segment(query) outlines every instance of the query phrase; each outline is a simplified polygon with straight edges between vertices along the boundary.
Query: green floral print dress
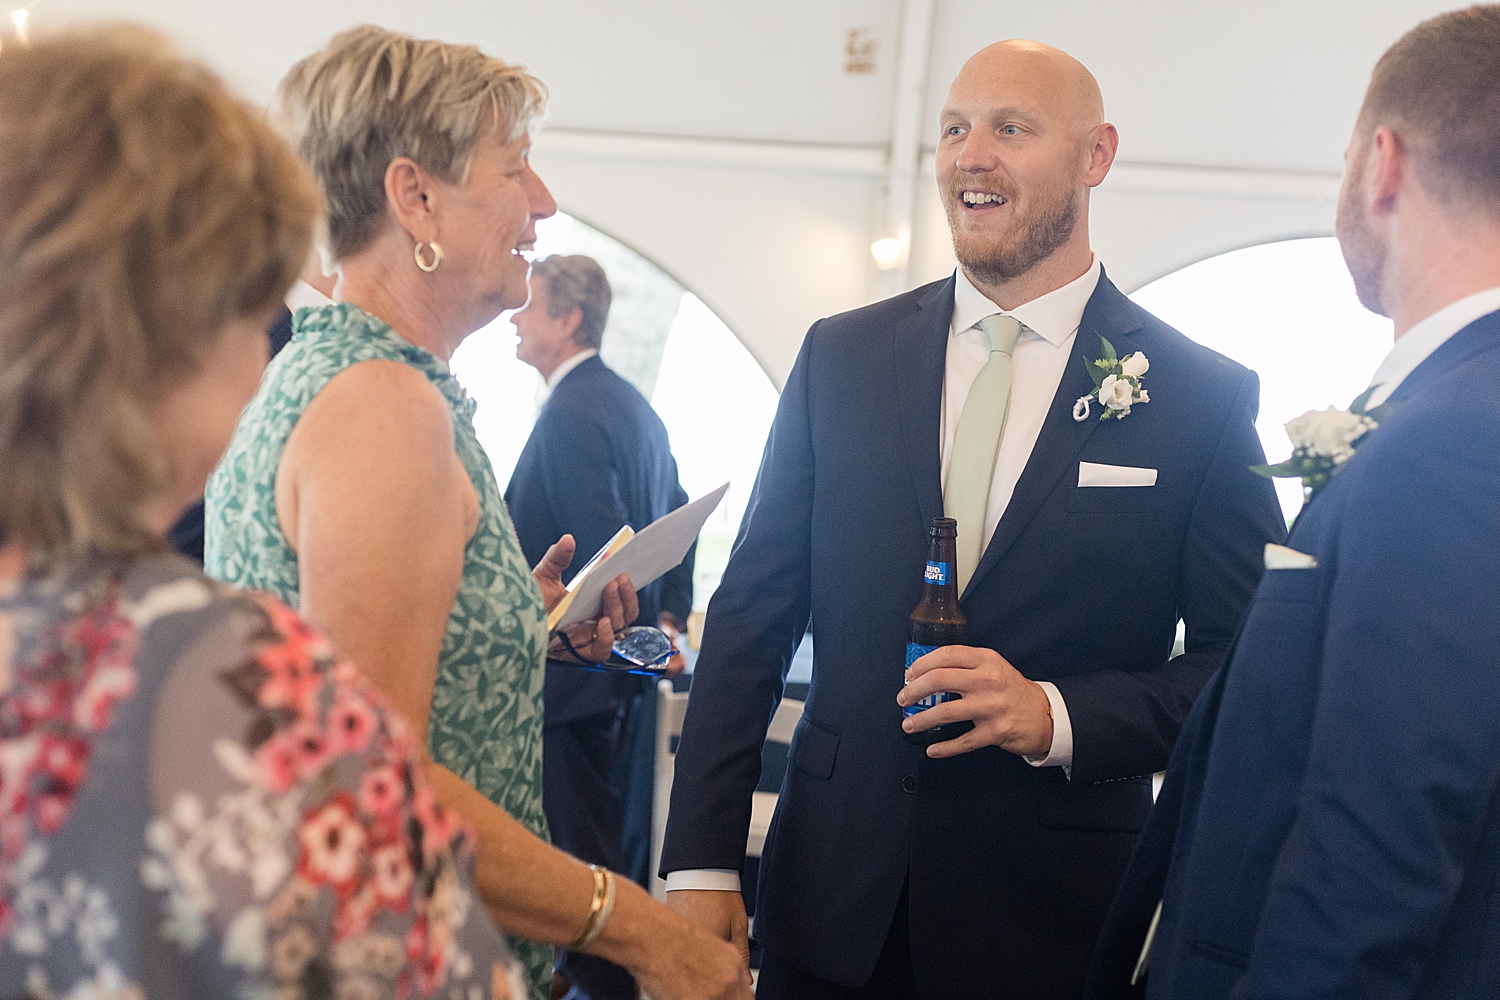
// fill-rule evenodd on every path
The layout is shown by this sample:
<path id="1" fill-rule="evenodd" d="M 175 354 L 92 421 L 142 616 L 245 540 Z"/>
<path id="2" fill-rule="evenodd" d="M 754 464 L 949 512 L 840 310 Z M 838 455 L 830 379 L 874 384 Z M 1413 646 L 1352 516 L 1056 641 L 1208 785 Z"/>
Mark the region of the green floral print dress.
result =
<path id="1" fill-rule="evenodd" d="M 471 422 L 475 405 L 442 360 L 405 340 L 388 325 L 354 305 L 343 303 L 296 312 L 293 339 L 268 367 L 258 392 L 244 411 L 226 455 L 209 480 L 206 492 L 205 568 L 211 577 L 237 586 L 269 592 L 294 607 L 300 606 L 297 556 L 281 532 L 274 499 L 276 474 L 283 450 L 301 414 L 331 379 L 354 364 L 374 359 L 402 362 L 422 372 L 441 393 L 451 413 L 455 451 L 466 469 L 479 500 L 480 523 L 467 545 L 460 588 L 443 638 L 431 708 L 428 743 L 433 759 L 449 768 L 540 837 L 548 837 L 542 806 L 542 701 L 547 631 L 543 598 L 522 553 L 490 465 Z M 540 1000 L 549 995 L 553 949 L 532 942 L 513 941 L 514 950 L 527 968 L 533 995 Z"/>

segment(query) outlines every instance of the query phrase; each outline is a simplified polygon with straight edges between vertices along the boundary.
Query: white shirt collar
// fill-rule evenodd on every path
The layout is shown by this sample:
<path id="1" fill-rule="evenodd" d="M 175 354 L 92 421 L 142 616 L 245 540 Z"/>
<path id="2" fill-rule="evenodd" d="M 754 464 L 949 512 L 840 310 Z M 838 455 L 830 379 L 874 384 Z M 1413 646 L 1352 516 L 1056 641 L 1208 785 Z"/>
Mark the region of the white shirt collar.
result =
<path id="1" fill-rule="evenodd" d="M 1085 309 L 1097 286 L 1102 269 L 1096 254 L 1088 270 L 1078 278 L 1009 311 L 1001 310 L 974 285 L 961 267 L 956 270 L 955 301 L 951 333 L 956 336 L 970 329 L 987 316 L 997 313 L 1012 315 L 1041 338 L 1059 347 L 1078 329 Z"/>
<path id="2" fill-rule="evenodd" d="M 587 349 L 574 354 L 559 365 L 546 380 L 546 384 L 549 391 L 555 389 L 562 379 L 582 363 L 590 358 L 597 356 L 599 352 L 595 349 Z"/>
<path id="3" fill-rule="evenodd" d="M 332 304 L 332 300 L 303 280 L 297 279 L 284 297 L 284 301 L 288 309 L 295 313 L 299 308 L 319 308 Z"/>
<path id="4" fill-rule="evenodd" d="M 1481 317 L 1500 309 L 1500 285 L 1470 295 L 1449 304 L 1411 327 L 1395 344 L 1372 378 L 1371 386 L 1377 388 L 1368 401 L 1367 406 L 1377 406 L 1384 402 L 1416 368 L 1456 333 Z"/>

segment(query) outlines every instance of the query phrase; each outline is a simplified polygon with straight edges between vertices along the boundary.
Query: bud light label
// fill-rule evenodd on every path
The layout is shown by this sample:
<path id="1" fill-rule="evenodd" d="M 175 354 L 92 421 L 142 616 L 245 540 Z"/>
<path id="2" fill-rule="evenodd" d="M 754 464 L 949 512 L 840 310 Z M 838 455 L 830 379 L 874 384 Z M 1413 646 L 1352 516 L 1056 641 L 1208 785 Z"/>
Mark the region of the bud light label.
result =
<path id="1" fill-rule="evenodd" d="M 929 584 L 946 585 L 952 580 L 951 570 L 951 564 L 944 562 L 934 562 L 930 561 L 925 564 L 924 581 Z"/>
<path id="2" fill-rule="evenodd" d="M 903 708 L 904 717 L 909 717 L 948 701 L 954 700 L 957 696 L 950 692 L 940 692 L 928 696 L 911 705 Z M 910 668 L 917 659 L 939 647 L 908 642 L 906 654 L 906 668 Z M 929 563 L 929 574 L 933 566 L 945 566 L 948 564 L 939 564 Z"/>

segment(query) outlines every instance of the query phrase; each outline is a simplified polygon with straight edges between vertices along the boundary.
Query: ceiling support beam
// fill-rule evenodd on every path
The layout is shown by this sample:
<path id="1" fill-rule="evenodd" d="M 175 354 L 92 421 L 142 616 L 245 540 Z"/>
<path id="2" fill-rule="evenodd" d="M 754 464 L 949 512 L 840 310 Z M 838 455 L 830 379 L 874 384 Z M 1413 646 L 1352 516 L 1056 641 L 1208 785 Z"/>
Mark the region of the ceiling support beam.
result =
<path id="1" fill-rule="evenodd" d="M 544 156 L 626 162 L 643 162 L 797 173 L 854 175 L 864 178 L 884 177 L 888 160 L 883 147 L 776 142 L 587 130 L 544 128 L 535 135 L 533 151 Z"/>
<path id="2" fill-rule="evenodd" d="M 736 140 L 588 130 L 543 129 L 536 135 L 534 150 L 540 156 L 607 162 L 643 162 L 724 169 L 770 171 L 794 174 L 830 174 L 885 181 L 889 174 L 890 157 L 885 147 Z M 1105 189 L 1163 194 L 1190 194 L 1232 198 L 1263 198 L 1321 203 L 1337 198 L 1341 174 L 1250 168 L 1225 168 L 1177 164 L 1146 163 L 1117 160 L 1105 184 Z M 917 175 L 919 184 L 933 175 L 936 154 L 930 148 L 925 150 Z"/>
<path id="3" fill-rule="evenodd" d="M 882 273 L 881 290 L 887 296 L 906 289 L 910 272 L 910 252 L 917 182 L 921 174 L 923 146 L 934 130 L 925 119 L 925 93 L 930 67 L 936 0 L 903 0 L 889 154 L 887 163 L 883 219 L 878 238 L 894 238 L 900 242 L 900 255 L 895 265 Z"/>

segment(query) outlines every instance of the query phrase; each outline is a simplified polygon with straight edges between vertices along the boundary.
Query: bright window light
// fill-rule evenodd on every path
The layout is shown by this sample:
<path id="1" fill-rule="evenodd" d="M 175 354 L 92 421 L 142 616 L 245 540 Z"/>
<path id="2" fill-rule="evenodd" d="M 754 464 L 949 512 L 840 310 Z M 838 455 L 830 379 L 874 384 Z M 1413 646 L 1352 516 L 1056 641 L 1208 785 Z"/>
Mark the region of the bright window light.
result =
<path id="1" fill-rule="evenodd" d="M 702 611 L 719 581 L 751 489 L 778 399 L 777 391 L 751 354 L 712 310 L 644 257 L 582 222 L 560 213 L 537 224 L 536 258 L 559 253 L 585 253 L 599 261 L 610 278 L 614 299 L 601 353 L 603 360 L 645 394 L 665 423 L 684 489 L 695 499 L 729 480 L 731 489 L 703 530 L 697 552 L 694 605 Z M 489 456 L 502 491 L 507 484 L 546 394 L 536 370 L 515 358 L 516 337 L 507 312 L 466 340 L 453 357 L 452 370 L 477 403 L 475 429 Z"/>
<path id="2" fill-rule="evenodd" d="M 1288 458 L 1292 449 L 1283 424 L 1307 410 L 1347 406 L 1368 387 L 1371 377 L 1393 345 L 1392 322 L 1365 309 L 1358 301 L 1336 240 L 1329 237 L 1282 241 L 1230 252 L 1192 264 L 1146 285 L 1130 296 L 1135 302 L 1195 340 L 1258 372 L 1261 383 L 1261 400 L 1257 429 L 1272 464 Z M 1289 521 L 1302 506 L 1301 487 L 1296 479 L 1278 479 L 1276 488 Z"/>

